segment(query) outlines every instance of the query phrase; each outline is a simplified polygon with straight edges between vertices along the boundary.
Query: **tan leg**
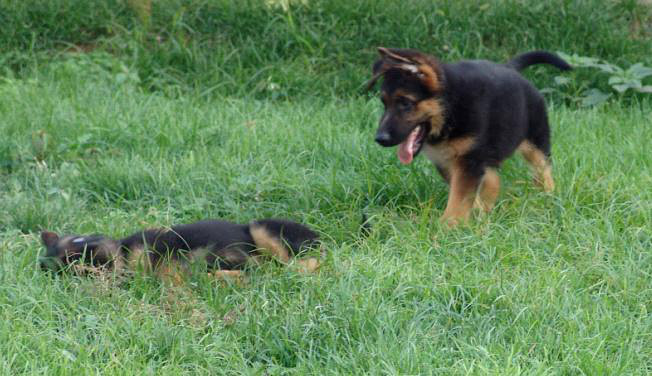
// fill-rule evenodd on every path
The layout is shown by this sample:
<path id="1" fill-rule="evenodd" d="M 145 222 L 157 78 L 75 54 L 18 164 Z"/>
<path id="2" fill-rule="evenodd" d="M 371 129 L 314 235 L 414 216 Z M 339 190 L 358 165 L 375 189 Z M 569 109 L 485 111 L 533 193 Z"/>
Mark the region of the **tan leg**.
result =
<path id="1" fill-rule="evenodd" d="M 216 270 L 218 271 L 213 271 L 209 273 L 209 275 L 217 279 L 223 280 L 226 279 L 238 279 L 243 277 L 244 276 L 244 272 L 240 270 Z"/>
<path id="2" fill-rule="evenodd" d="M 147 271 L 151 271 L 152 267 L 150 260 L 150 254 L 142 246 L 138 246 L 131 249 L 127 257 L 126 264 L 127 268 L 132 271 L 136 271 L 140 270 Z M 122 264 L 121 267 L 125 267 Z"/>
<path id="3" fill-rule="evenodd" d="M 478 186 L 479 179 L 468 175 L 462 167 L 456 166 L 451 169 L 451 183 L 447 206 L 440 220 L 450 227 L 454 227 L 461 221 L 466 221 L 468 218 L 473 205 Z"/>
<path id="4" fill-rule="evenodd" d="M 156 268 L 156 273 L 159 278 L 166 284 L 170 286 L 180 286 L 184 284 L 184 272 L 183 268 L 178 261 L 174 260 L 169 260 L 162 265 Z"/>
<path id="5" fill-rule="evenodd" d="M 500 188 L 500 178 L 495 169 L 491 168 L 487 168 L 484 176 L 480 184 L 479 191 L 474 203 L 474 207 L 483 210 L 484 212 L 488 212 L 492 210 L 494 206 L 498 196 Z"/>
<path id="6" fill-rule="evenodd" d="M 300 259 L 296 261 L 299 266 L 298 270 L 301 272 L 306 273 L 311 273 L 316 271 L 320 267 L 320 263 L 318 259 L 314 257 L 309 258 L 305 259 Z"/>
<path id="7" fill-rule="evenodd" d="M 519 150 L 530 165 L 533 171 L 534 177 L 534 183 L 542 188 L 546 192 L 552 192 L 554 189 L 554 182 L 552 174 L 552 167 L 548 159 L 541 150 L 528 141 L 524 141 L 519 146 Z"/>
<path id="8" fill-rule="evenodd" d="M 262 254 L 266 254 L 271 256 L 281 263 L 286 264 L 290 261 L 290 254 L 288 250 L 281 242 L 278 236 L 272 235 L 265 227 L 257 225 L 251 225 L 250 232 L 255 244 L 259 249 Z"/>
<path id="9" fill-rule="evenodd" d="M 222 283 L 234 283 L 239 286 L 246 285 L 248 281 L 247 277 L 244 271 L 240 270 L 217 270 L 208 273 L 211 278 L 212 276 L 215 280 L 222 281 Z"/>

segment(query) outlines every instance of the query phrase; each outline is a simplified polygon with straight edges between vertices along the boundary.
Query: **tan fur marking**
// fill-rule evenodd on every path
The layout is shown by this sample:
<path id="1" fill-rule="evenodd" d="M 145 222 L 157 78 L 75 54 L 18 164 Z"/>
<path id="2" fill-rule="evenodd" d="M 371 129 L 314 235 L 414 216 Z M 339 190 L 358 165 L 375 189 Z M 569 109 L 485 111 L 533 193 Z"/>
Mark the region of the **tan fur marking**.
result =
<path id="1" fill-rule="evenodd" d="M 300 272 L 309 273 L 315 272 L 321 266 L 319 261 L 316 257 L 312 257 L 310 258 L 297 260 L 297 264 L 300 266 L 299 269 Z"/>
<path id="2" fill-rule="evenodd" d="M 131 249 L 127 257 L 127 266 L 131 271 L 135 271 L 141 268 L 146 271 L 151 270 L 151 265 L 150 261 L 149 256 L 145 250 L 142 245 L 141 246 L 135 247 Z"/>
<path id="3" fill-rule="evenodd" d="M 245 272 L 241 270 L 218 270 L 209 272 L 209 276 L 216 280 L 224 282 L 233 283 L 240 286 L 245 285 L 249 282 L 247 276 Z"/>
<path id="4" fill-rule="evenodd" d="M 450 185 L 450 189 L 447 206 L 440 220 L 452 227 L 463 221 L 467 220 L 475 201 L 480 181 L 467 175 L 462 167 L 461 158 L 471 150 L 477 141 L 474 136 L 468 136 L 445 141 L 435 145 L 424 144 L 424 153 L 444 176 Z M 499 179 L 496 171 L 488 171 L 481 198 L 483 207 L 489 211 L 495 202 L 499 189 Z"/>
<path id="5" fill-rule="evenodd" d="M 487 168 L 481 182 L 478 194 L 474 203 L 474 208 L 478 208 L 486 212 L 492 211 L 498 196 L 500 188 L 500 179 L 496 170 L 492 168 Z"/>
<path id="6" fill-rule="evenodd" d="M 541 150 L 528 141 L 524 141 L 519 145 L 518 149 L 532 168 L 534 176 L 534 183 L 539 186 L 542 187 L 545 192 L 552 192 L 554 189 L 554 180 L 552 174 L 552 167 L 548 159 Z"/>
<path id="7" fill-rule="evenodd" d="M 120 254 L 119 246 L 114 240 L 105 239 L 100 243 L 96 249 L 95 254 L 96 256 L 100 256 L 106 259 L 110 262 L 113 262 L 115 268 L 117 263 L 121 263 L 120 262 L 122 258 Z"/>
<path id="8" fill-rule="evenodd" d="M 278 237 L 274 236 L 263 226 L 252 224 L 250 227 L 250 232 L 255 243 L 256 247 L 260 248 L 263 253 L 268 253 L 282 263 L 288 263 L 290 258 L 289 256 L 289 252 Z"/>
<path id="9" fill-rule="evenodd" d="M 197 248 L 188 253 L 188 261 L 192 263 L 193 262 L 204 262 L 210 252 L 209 248 L 204 247 L 202 248 Z"/>
<path id="10" fill-rule="evenodd" d="M 113 268 L 114 272 L 118 274 L 122 274 L 126 269 L 126 265 L 125 260 L 121 253 L 118 250 L 118 253 L 113 260 Z"/>
<path id="11" fill-rule="evenodd" d="M 218 271 L 213 271 L 209 273 L 211 276 L 217 279 L 226 279 L 231 278 L 238 279 L 243 277 L 244 275 L 243 271 L 239 270 L 216 270 Z"/>
<path id="12" fill-rule="evenodd" d="M 441 91 L 442 87 L 441 83 L 437 74 L 433 68 L 429 63 L 422 63 L 418 68 L 419 72 L 424 75 L 421 79 L 422 83 L 432 92 L 436 92 Z"/>
<path id="13" fill-rule="evenodd" d="M 475 137 L 469 136 L 453 139 L 448 141 L 444 141 L 436 145 L 430 145 L 426 143 L 423 147 L 423 151 L 432 163 L 447 171 L 450 176 L 452 166 L 457 159 L 469 152 L 476 142 Z"/>
<path id="14" fill-rule="evenodd" d="M 157 276 L 165 283 L 172 286 L 182 286 L 184 279 L 184 267 L 179 261 L 175 260 L 160 260 L 162 264 L 157 266 L 156 271 Z"/>
<path id="15" fill-rule="evenodd" d="M 449 148 L 452 150 L 454 157 L 459 157 L 467 153 L 472 147 L 476 141 L 474 137 L 469 136 L 467 137 L 458 138 L 448 141 Z"/>
<path id="16" fill-rule="evenodd" d="M 425 120 L 429 120 L 431 126 L 429 136 L 438 136 L 441 132 L 444 122 L 444 107 L 438 99 L 431 98 L 418 102 L 414 114 L 407 120 L 410 122 L 420 122 Z"/>
<path id="17" fill-rule="evenodd" d="M 453 163 L 451 170 L 451 186 L 446 208 L 440 220 L 450 227 L 454 227 L 462 221 L 467 221 L 473 205 L 478 186 L 478 182 L 476 178 L 469 177 L 459 163 Z"/>
<path id="18" fill-rule="evenodd" d="M 417 100 L 417 97 L 410 93 L 400 89 L 397 89 L 393 94 L 394 100 L 395 100 L 401 97 L 404 97 L 414 102 L 418 101 Z"/>

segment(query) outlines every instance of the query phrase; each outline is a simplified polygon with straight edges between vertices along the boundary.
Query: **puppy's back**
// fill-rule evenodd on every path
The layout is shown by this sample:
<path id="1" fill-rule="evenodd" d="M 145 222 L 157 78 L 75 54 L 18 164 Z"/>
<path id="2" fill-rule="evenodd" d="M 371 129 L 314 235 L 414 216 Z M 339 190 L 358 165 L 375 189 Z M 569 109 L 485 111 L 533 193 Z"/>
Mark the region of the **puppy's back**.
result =
<path id="1" fill-rule="evenodd" d="M 253 245 L 253 240 L 248 230 L 248 226 L 225 221 L 215 220 L 206 220 L 188 224 L 177 225 L 170 228 L 152 229 L 139 232 L 128 237 L 122 240 L 123 245 L 128 248 L 133 248 L 139 245 L 144 245 L 157 253 L 162 253 L 180 251 L 191 251 L 200 248 L 207 248 L 220 249 L 230 247 L 236 245 Z"/>

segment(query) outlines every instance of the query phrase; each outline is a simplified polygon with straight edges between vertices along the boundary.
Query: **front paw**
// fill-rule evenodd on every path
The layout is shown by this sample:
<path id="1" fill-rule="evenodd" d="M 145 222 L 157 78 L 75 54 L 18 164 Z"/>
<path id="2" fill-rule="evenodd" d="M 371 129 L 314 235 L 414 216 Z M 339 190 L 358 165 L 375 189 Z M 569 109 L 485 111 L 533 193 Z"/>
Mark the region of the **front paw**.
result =
<path id="1" fill-rule="evenodd" d="M 440 217 L 440 223 L 450 229 L 454 228 L 466 221 L 463 217 L 451 215 L 444 213 L 445 214 Z"/>

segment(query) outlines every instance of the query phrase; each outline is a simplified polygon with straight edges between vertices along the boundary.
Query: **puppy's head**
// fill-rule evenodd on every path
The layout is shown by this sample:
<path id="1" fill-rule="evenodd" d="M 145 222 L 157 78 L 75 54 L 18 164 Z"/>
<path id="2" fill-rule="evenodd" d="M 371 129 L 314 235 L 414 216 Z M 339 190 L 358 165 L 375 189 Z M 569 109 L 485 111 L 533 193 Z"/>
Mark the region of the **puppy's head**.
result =
<path id="1" fill-rule="evenodd" d="M 62 271 L 68 266 L 75 263 L 81 263 L 96 266 L 108 266 L 119 254 L 119 242 L 101 235 L 81 236 L 60 236 L 53 232 L 47 231 L 41 232 L 41 238 L 46 250 L 45 254 L 39 258 L 40 265 L 43 270 Z"/>
<path id="2" fill-rule="evenodd" d="M 381 99 L 385 108 L 376 135 L 376 142 L 385 147 L 399 145 L 398 154 L 400 161 L 405 164 L 409 164 L 420 151 L 424 141 L 429 137 L 435 137 L 439 135 L 442 129 L 444 121 L 444 106 L 442 100 L 442 96 L 444 88 L 443 77 L 439 64 L 434 58 L 418 51 L 406 49 L 390 49 L 379 47 L 380 59 L 373 64 L 373 75 L 367 86 L 371 88 L 377 80 L 383 77 L 383 82 L 381 88 Z"/>

